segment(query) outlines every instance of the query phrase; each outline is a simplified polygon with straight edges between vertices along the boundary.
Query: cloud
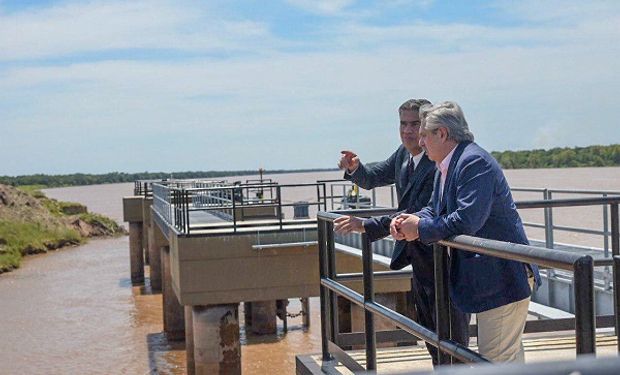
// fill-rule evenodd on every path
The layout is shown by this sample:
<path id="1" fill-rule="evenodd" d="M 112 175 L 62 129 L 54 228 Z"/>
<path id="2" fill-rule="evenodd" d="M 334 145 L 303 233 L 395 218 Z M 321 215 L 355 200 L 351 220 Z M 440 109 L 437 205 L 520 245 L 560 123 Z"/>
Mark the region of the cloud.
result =
<path id="1" fill-rule="evenodd" d="M 617 11 L 584 11 L 585 16 L 561 22 L 543 21 L 514 11 L 521 20 L 508 26 L 456 21 L 415 20 L 405 24 L 377 23 L 363 18 L 333 18 L 315 35 L 293 42 L 265 20 L 231 16 L 217 7 L 195 2 L 159 2 L 111 2 L 68 3 L 47 8 L 0 14 L 0 65 L 0 158 L 8 161 L 2 174 L 124 170 L 239 169 L 262 165 L 267 168 L 295 168 L 332 166 L 341 148 L 353 148 L 367 161 L 382 160 L 398 143 L 396 106 L 409 97 L 426 97 L 434 101 L 451 99 L 461 103 L 478 141 L 491 150 L 620 142 L 613 124 L 620 115 L 614 102 L 620 87 Z M 189 55 L 175 58 L 155 54 L 136 59 L 114 51 L 144 49 L 187 51 Z M 360 5 L 343 1 L 332 12 L 346 12 Z M 73 59 L 73 55 L 113 51 L 93 58 Z M 509 4 L 502 4 L 504 12 L 510 13 Z"/>
<path id="2" fill-rule="evenodd" d="M 71 2 L 39 9 L 32 9 L 10 14 L 0 12 L 0 60 L 34 59 L 48 57 L 59 57 L 87 53 L 136 49 L 175 50 L 197 52 L 230 51 L 242 51 L 253 45 L 258 39 L 267 44 L 271 36 L 268 29 L 263 23 L 246 20 L 232 20 L 220 19 L 215 8 L 211 9 L 206 5 L 198 6 L 192 3 L 163 1 L 126 1 Z"/>
<path id="3" fill-rule="evenodd" d="M 300 8 L 305 11 L 316 14 L 328 16 L 335 16 L 342 15 L 343 11 L 348 7 L 355 3 L 355 0 L 286 0 L 286 2 L 293 6 Z"/>

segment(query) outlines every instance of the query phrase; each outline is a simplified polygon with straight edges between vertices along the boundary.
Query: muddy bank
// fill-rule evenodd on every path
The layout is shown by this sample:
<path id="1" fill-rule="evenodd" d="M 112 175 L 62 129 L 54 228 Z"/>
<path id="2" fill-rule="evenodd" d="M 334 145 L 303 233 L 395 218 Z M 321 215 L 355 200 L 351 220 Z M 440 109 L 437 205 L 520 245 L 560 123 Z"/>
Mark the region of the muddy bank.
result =
<path id="1" fill-rule="evenodd" d="M 117 236 L 126 234 L 125 229 L 113 220 L 101 215 L 89 212 L 86 206 L 78 203 L 60 201 L 46 197 L 41 191 L 33 188 L 16 188 L 5 185 L 0 185 L 0 273 L 9 271 L 19 267 L 22 257 L 26 255 L 42 253 L 84 243 L 90 238 L 99 237 Z"/>

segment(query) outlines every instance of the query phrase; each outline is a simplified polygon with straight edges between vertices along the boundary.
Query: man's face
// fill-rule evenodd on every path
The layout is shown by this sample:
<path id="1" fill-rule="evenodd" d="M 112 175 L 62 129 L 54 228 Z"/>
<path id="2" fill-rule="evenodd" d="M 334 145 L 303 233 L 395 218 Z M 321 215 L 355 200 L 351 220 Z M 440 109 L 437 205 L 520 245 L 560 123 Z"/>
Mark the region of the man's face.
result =
<path id="1" fill-rule="evenodd" d="M 420 128 L 419 135 L 419 146 L 425 150 L 428 158 L 433 161 L 437 163 L 441 162 L 445 156 L 443 153 L 443 145 L 444 143 L 441 136 L 441 129 L 431 130 Z"/>
<path id="2" fill-rule="evenodd" d="M 400 135 L 402 143 L 409 152 L 413 154 L 417 154 L 422 151 L 419 145 L 419 137 L 420 123 L 419 114 L 417 111 L 405 110 L 399 114 L 400 120 Z"/>

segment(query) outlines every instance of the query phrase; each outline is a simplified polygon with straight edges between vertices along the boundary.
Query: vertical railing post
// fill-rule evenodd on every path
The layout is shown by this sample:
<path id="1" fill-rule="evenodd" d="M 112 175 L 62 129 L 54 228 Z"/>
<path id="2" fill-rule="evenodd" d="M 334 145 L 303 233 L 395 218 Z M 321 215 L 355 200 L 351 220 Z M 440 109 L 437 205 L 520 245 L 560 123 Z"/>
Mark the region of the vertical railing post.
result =
<path id="1" fill-rule="evenodd" d="M 322 362 L 326 362 L 332 359 L 329 351 L 329 347 L 328 343 L 329 339 L 329 310 L 327 304 L 327 288 L 320 284 L 320 308 L 321 330 Z M 328 252 L 326 240 L 326 220 L 318 218 L 318 237 L 319 259 L 319 266 L 320 280 L 326 279 L 327 274 L 327 252 Z"/>
<path id="2" fill-rule="evenodd" d="M 326 231 L 325 236 L 328 251 L 326 260 L 327 264 L 327 277 L 332 280 L 336 280 L 336 263 L 335 244 L 333 226 L 333 222 L 330 221 L 325 223 L 325 227 Z M 330 331 L 331 333 L 330 340 L 338 345 L 339 324 L 338 326 L 338 311 L 337 296 L 335 292 L 329 290 L 328 295 L 330 319 Z"/>
<path id="3" fill-rule="evenodd" d="M 438 336 L 437 349 L 438 360 L 439 364 L 449 364 L 451 360 L 450 356 L 442 351 L 440 341 L 445 340 L 450 338 L 450 324 L 449 291 L 447 272 L 447 256 L 445 247 L 438 244 L 433 244 L 434 262 L 435 296 L 436 330 Z"/>
<path id="4" fill-rule="evenodd" d="M 372 208 L 377 207 L 377 205 L 376 198 L 377 200 L 376 193 L 376 188 L 373 188 L 372 191 Z"/>
<path id="5" fill-rule="evenodd" d="M 232 210 L 233 228 L 233 232 L 236 233 L 237 231 L 237 225 L 236 206 L 236 201 L 234 198 L 234 189 L 233 187 L 232 194 Z M 227 190 L 223 190 L 224 193 Z"/>
<path id="6" fill-rule="evenodd" d="M 189 215 L 190 211 L 190 192 L 186 190 L 185 193 L 184 204 L 185 202 L 184 208 L 185 206 L 185 216 L 186 230 L 186 234 L 190 234 L 190 219 Z"/>
<path id="7" fill-rule="evenodd" d="M 604 257 L 606 258 L 610 256 L 609 251 L 609 234 L 608 205 L 604 204 L 603 207 L 603 227 Z M 611 290 L 611 279 L 614 277 L 610 273 L 609 265 L 604 267 L 604 276 L 603 274 L 604 282 L 604 286 L 605 290 Z M 602 197 L 607 197 L 607 194 L 603 194 Z"/>
<path id="8" fill-rule="evenodd" d="M 577 354 L 594 354 L 596 350 L 594 298 L 593 267 L 593 259 L 589 256 L 583 256 L 576 261 L 573 266 L 574 270 L 574 287 L 575 313 L 576 349 Z"/>
<path id="9" fill-rule="evenodd" d="M 613 256 L 613 277 L 614 299 L 614 306 L 615 328 L 615 335 L 619 337 L 620 331 L 620 256 Z M 620 351 L 620 338 L 617 341 L 617 347 L 619 353 Z"/>
<path id="10" fill-rule="evenodd" d="M 282 211 L 281 186 L 278 185 L 276 188 L 277 197 L 278 205 L 278 213 L 280 230 L 284 229 L 283 228 Z"/>
<path id="11" fill-rule="evenodd" d="M 326 183 L 324 183 L 322 184 L 324 199 L 324 210 L 327 211 L 327 200 L 326 193 L 327 195 Z M 333 198 L 332 199 L 332 210 L 333 208 Z M 333 196 L 333 192 L 332 195 Z"/>
<path id="12" fill-rule="evenodd" d="M 364 291 L 364 302 L 367 303 L 374 302 L 374 283 L 372 251 L 369 239 L 366 233 L 362 233 L 362 257 L 363 269 Z M 364 307 L 365 325 L 366 359 L 366 368 L 368 371 L 372 371 L 376 370 L 376 338 L 374 320 L 373 314 Z"/>
<path id="13" fill-rule="evenodd" d="M 554 249 L 553 224 L 552 211 L 552 207 L 545 207 L 544 210 L 545 236 L 545 247 L 550 249 Z M 547 189 L 543 189 L 543 200 L 551 200 L 552 196 L 551 192 Z M 549 279 L 553 278 L 555 275 L 555 269 L 549 268 L 547 272 Z M 551 287 L 548 289 L 551 291 Z"/>
<path id="14" fill-rule="evenodd" d="M 610 205 L 611 223 L 611 243 L 612 255 L 616 256 L 620 255 L 620 239 L 619 208 L 618 203 L 614 203 Z"/>

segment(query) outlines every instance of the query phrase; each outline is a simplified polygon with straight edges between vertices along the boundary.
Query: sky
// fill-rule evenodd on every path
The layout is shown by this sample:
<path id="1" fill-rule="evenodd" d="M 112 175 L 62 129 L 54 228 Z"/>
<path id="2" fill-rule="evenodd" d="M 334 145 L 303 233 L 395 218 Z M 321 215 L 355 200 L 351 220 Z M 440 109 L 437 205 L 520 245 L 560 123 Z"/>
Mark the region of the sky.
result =
<path id="1" fill-rule="evenodd" d="M 106 1 L 0 0 L 0 175 L 209 170 L 335 168 L 341 149 L 354 150 L 363 162 L 384 160 L 399 144 L 397 107 L 408 98 L 427 98 L 434 102 L 449 100 L 459 102 L 478 143 L 489 151 L 518 150 L 620 143 L 620 1 L 458 1 L 402 0 L 364 1 L 346 0 L 198 1 L 190 0 Z"/>

